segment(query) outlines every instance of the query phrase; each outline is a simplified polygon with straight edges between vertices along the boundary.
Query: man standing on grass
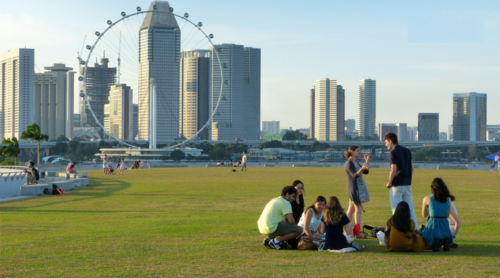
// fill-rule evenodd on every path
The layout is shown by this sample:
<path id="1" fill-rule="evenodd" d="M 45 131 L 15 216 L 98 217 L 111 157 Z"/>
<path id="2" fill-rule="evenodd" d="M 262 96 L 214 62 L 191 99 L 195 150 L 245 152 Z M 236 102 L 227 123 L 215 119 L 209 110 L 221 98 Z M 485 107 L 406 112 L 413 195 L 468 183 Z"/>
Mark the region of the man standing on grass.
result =
<path id="1" fill-rule="evenodd" d="M 246 165 L 247 159 L 246 152 L 243 152 L 242 160 L 241 160 L 242 162 L 241 167 L 241 171 L 244 171 L 242 170 L 246 171 L 247 169 L 246 170 Z"/>
<path id="2" fill-rule="evenodd" d="M 387 133 L 384 138 L 385 144 L 390 151 L 389 156 L 391 169 L 390 169 L 389 180 L 386 186 L 390 191 L 390 202 L 393 215 L 397 206 L 402 201 L 408 203 L 411 213 L 411 217 L 415 223 L 415 227 L 418 227 L 412 200 L 412 188 L 411 190 L 412 177 L 414 169 L 412 161 L 411 151 L 404 147 L 398 145 L 398 139 L 396 134 L 392 133 Z"/>
<path id="3" fill-rule="evenodd" d="M 296 238 L 303 233 L 303 228 L 295 224 L 295 222 L 292 211 L 291 202 L 294 201 L 298 191 L 292 186 L 287 186 L 283 188 L 281 196 L 273 199 L 266 205 L 257 223 L 260 233 L 267 236 L 263 242 L 264 246 L 270 249 L 283 250 L 282 242 Z"/>

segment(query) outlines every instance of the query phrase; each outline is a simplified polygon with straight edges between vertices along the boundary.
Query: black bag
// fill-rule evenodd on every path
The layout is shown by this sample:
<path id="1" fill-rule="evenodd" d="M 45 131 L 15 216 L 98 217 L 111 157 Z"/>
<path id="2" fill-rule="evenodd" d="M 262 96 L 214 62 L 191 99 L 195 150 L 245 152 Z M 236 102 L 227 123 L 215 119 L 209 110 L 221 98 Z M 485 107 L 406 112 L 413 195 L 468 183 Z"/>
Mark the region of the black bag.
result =
<path id="1" fill-rule="evenodd" d="M 60 192 L 62 191 L 58 190 L 58 188 L 56 184 L 53 184 L 52 187 L 52 195 L 58 195 L 62 194 Z"/>
<path id="2" fill-rule="evenodd" d="M 36 181 L 38 181 L 40 178 L 39 172 L 36 168 L 32 167 L 34 168 L 32 169 L 35 174 Z"/>
<path id="3" fill-rule="evenodd" d="M 363 231 L 368 230 L 370 235 L 375 238 L 377 238 L 377 235 L 376 235 L 379 231 L 383 231 L 386 229 L 383 227 L 375 227 L 367 225 L 364 225 L 363 227 Z"/>
<path id="4" fill-rule="evenodd" d="M 45 188 L 43 192 L 44 195 L 52 195 L 51 191 L 47 188 Z"/>

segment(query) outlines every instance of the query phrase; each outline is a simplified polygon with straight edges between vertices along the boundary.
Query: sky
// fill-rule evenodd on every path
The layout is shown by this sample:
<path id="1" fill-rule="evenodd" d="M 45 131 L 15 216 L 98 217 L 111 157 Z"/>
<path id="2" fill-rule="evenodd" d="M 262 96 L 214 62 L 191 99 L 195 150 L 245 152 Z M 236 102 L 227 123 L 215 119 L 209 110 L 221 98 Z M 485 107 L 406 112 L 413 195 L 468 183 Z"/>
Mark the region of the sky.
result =
<path id="1" fill-rule="evenodd" d="M 440 131 L 447 132 L 452 120 L 453 93 L 475 92 L 488 94 L 488 124 L 500 124 L 497 106 L 500 102 L 500 88 L 497 83 L 500 72 L 500 1 L 426 1 L 282 1 L 177 0 L 169 2 L 178 14 L 189 13 L 191 21 L 203 21 L 203 30 L 215 35 L 214 43 L 234 43 L 262 49 L 262 61 L 261 121 L 278 120 L 282 128 L 309 128 L 309 93 L 316 80 L 325 78 L 336 79 L 346 90 L 346 119 L 355 119 L 358 125 L 358 80 L 369 78 L 377 80 L 377 123 L 403 122 L 416 127 L 419 113 L 440 113 Z M 109 0 L 63 1 L 59 0 L 43 1 L 24 0 L 22 6 L 17 1 L 3 0 L 0 12 L 0 54 L 14 48 L 35 48 L 35 62 L 40 70 L 54 63 L 63 63 L 75 69 L 79 68 L 77 56 L 87 35 L 86 45 L 96 40 L 94 32 L 107 28 L 106 20 L 118 20 L 122 11 L 132 13 L 138 5 L 146 9 L 151 1 Z"/>

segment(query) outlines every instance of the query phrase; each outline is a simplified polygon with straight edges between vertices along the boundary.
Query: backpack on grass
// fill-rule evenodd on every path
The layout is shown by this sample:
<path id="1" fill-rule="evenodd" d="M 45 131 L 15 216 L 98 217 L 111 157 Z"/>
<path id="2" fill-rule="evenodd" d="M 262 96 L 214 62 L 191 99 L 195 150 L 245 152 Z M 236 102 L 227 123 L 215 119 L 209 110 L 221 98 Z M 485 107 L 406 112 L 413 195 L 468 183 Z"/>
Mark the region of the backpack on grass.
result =
<path id="1" fill-rule="evenodd" d="M 365 231 L 365 229 L 369 231 L 367 234 L 371 235 L 372 237 L 377 238 L 377 234 L 379 231 L 383 231 L 382 232 L 386 229 L 383 227 L 375 227 L 367 225 L 364 225 L 363 227 L 363 231 Z"/>
<path id="2" fill-rule="evenodd" d="M 46 187 L 43 191 L 43 194 L 46 195 L 52 195 L 51 191 L 47 188 Z"/>
<path id="3" fill-rule="evenodd" d="M 68 193 L 65 191 L 63 191 L 58 188 L 56 184 L 53 184 L 52 187 L 53 188 L 52 191 L 52 195 L 62 195 Z"/>

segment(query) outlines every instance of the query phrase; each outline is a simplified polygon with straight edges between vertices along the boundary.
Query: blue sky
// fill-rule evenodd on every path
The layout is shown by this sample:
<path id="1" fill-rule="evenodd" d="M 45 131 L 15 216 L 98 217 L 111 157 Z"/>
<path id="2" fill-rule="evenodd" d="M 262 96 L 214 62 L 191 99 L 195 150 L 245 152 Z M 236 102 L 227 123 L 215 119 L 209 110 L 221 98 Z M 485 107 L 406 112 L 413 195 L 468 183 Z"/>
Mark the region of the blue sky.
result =
<path id="1" fill-rule="evenodd" d="M 203 21 L 205 31 L 215 34 L 215 43 L 235 43 L 262 49 L 262 120 L 280 120 L 282 127 L 309 128 L 309 91 L 316 79 L 327 78 L 336 79 L 346 90 L 346 118 L 358 118 L 358 81 L 365 78 L 377 79 L 377 123 L 406 122 L 410 126 L 416 126 L 418 112 L 440 112 L 440 130 L 445 132 L 452 121 L 452 94 L 460 92 L 488 93 L 488 124 L 500 124 L 498 113 L 494 108 L 500 101 L 498 79 L 500 72 L 500 56 L 498 51 L 500 44 L 500 2 L 494 1 L 282 1 L 204 1 L 169 1 L 177 13 L 189 12 L 193 21 Z M 21 8 L 19 2 L 3 0 L 0 12 L 0 53 L 20 47 L 36 48 L 36 63 L 40 69 L 58 61 L 77 68 L 76 56 L 81 47 L 84 36 L 88 36 L 87 43 L 95 39 L 94 32 L 104 30 L 106 20 L 120 18 L 120 11 L 133 12 L 136 6 L 148 8 L 150 1 L 94 1 L 41 1 L 24 0 Z"/>

